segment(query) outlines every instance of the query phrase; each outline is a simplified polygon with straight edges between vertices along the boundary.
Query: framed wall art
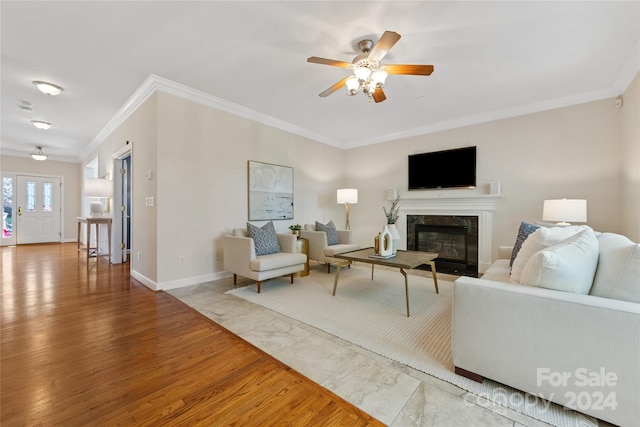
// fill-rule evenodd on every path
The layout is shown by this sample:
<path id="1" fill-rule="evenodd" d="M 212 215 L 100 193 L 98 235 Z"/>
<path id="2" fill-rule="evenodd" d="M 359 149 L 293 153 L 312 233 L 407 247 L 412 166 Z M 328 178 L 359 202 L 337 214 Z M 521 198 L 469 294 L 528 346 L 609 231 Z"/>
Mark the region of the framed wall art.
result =
<path id="1" fill-rule="evenodd" d="M 248 192 L 249 220 L 280 220 L 293 219 L 293 168 L 254 161 L 248 161 Z"/>

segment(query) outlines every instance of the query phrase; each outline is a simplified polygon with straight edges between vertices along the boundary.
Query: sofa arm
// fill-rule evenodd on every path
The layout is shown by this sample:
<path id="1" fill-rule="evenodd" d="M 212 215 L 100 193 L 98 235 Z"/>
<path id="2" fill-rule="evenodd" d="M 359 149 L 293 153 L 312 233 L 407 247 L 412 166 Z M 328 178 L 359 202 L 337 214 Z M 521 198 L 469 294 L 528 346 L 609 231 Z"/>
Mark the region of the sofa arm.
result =
<path id="1" fill-rule="evenodd" d="M 342 244 L 351 244 L 352 242 L 352 231 L 350 230 L 336 230 L 338 235 L 339 243 Z"/>
<path id="2" fill-rule="evenodd" d="M 278 243 L 282 252 L 292 253 L 296 253 L 296 244 L 297 236 L 291 233 L 285 234 L 277 234 Z"/>
<path id="3" fill-rule="evenodd" d="M 324 262 L 325 257 L 324 253 L 324 249 L 328 246 L 327 241 L 326 233 L 322 231 L 301 230 L 300 234 L 302 238 L 308 239 L 309 243 L 309 257 L 307 258 L 320 262 Z"/>
<path id="4" fill-rule="evenodd" d="M 223 262 L 224 268 L 227 271 L 247 277 L 250 271 L 250 262 L 256 258 L 255 246 L 253 239 L 246 237 L 242 237 L 227 235 L 223 236 L 224 258 Z"/>
<path id="5" fill-rule="evenodd" d="M 452 353 L 455 366 L 566 406 L 571 404 L 571 396 L 581 393 L 593 397 L 596 392 L 607 396 L 613 392 L 618 406 L 615 410 L 585 409 L 579 411 L 619 425 L 634 425 L 638 420 L 637 398 L 640 394 L 640 368 L 637 362 L 640 358 L 640 304 L 527 286 L 466 277 L 460 277 L 454 283 L 452 322 Z M 578 375 L 600 374 L 602 369 L 616 377 L 615 385 L 581 385 Z M 570 377 L 566 383 L 552 383 L 547 375 L 569 372 Z"/>
<path id="6" fill-rule="evenodd" d="M 513 251 L 513 246 L 498 246 L 498 259 L 510 259 Z"/>

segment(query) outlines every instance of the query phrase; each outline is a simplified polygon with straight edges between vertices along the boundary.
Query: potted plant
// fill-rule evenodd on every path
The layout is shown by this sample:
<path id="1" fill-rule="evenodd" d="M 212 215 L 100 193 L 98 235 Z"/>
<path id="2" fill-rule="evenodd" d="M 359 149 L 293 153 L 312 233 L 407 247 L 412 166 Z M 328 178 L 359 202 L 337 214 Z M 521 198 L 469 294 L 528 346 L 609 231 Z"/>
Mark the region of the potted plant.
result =
<path id="1" fill-rule="evenodd" d="M 290 225 L 289 228 L 292 232 L 294 234 L 299 237 L 300 232 L 301 228 L 302 228 L 300 224 L 292 224 L 294 225 Z"/>

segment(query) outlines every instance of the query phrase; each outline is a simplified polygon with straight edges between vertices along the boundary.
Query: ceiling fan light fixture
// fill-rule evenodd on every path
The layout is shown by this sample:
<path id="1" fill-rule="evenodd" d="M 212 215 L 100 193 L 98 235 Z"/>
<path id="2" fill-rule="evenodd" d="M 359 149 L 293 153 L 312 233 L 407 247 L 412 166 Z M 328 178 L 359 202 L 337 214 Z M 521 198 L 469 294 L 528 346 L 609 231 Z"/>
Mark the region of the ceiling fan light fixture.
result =
<path id="1" fill-rule="evenodd" d="M 32 120 L 31 123 L 37 128 L 43 130 L 47 130 L 51 128 L 52 126 L 52 124 L 51 123 L 39 120 Z"/>
<path id="2" fill-rule="evenodd" d="M 371 69 L 367 67 L 363 67 L 362 66 L 354 68 L 354 72 L 355 76 L 360 80 L 365 81 L 370 77 L 371 73 Z"/>
<path id="3" fill-rule="evenodd" d="M 388 78 L 388 74 L 386 71 L 382 70 L 377 70 L 372 73 L 371 78 L 373 82 L 374 82 L 376 87 L 383 87 L 385 84 L 387 76 Z"/>
<path id="4" fill-rule="evenodd" d="M 44 154 L 41 146 L 36 146 L 36 151 L 35 149 L 32 153 L 31 151 L 31 156 L 34 160 L 43 161 L 47 159 L 49 155 Z"/>
<path id="5" fill-rule="evenodd" d="M 358 92 L 360 88 L 360 84 L 357 77 L 356 76 L 352 76 L 346 80 L 345 84 L 347 88 L 347 91 L 348 95 L 352 96 L 358 93 Z"/>
<path id="6" fill-rule="evenodd" d="M 61 87 L 52 83 L 47 82 L 43 81 L 33 81 L 33 84 L 43 93 L 47 95 L 54 96 L 59 95 L 64 89 Z"/>

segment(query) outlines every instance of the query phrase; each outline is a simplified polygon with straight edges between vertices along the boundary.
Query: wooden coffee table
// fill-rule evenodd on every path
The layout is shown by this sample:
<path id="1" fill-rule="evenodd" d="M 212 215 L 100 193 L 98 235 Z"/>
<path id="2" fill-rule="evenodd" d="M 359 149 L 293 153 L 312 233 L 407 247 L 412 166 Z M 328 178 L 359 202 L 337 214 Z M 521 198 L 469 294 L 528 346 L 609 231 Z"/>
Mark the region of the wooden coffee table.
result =
<path id="1" fill-rule="evenodd" d="M 372 265 L 372 279 L 373 281 L 374 265 L 380 265 L 399 268 L 401 273 L 404 276 L 405 286 L 407 317 L 410 317 L 408 285 L 407 275 L 404 269 L 412 269 L 424 264 L 426 264 L 430 266 L 433 277 L 436 293 L 439 293 L 437 279 L 436 268 L 434 260 L 438 257 L 437 253 L 398 250 L 396 256 L 386 259 L 369 257 L 370 254 L 375 254 L 374 248 L 366 248 L 360 250 L 334 255 L 334 258 L 345 260 L 337 264 L 336 275 L 334 280 L 333 297 L 335 295 L 340 274 L 341 268 L 353 262 L 360 262 L 367 263 Z"/>

